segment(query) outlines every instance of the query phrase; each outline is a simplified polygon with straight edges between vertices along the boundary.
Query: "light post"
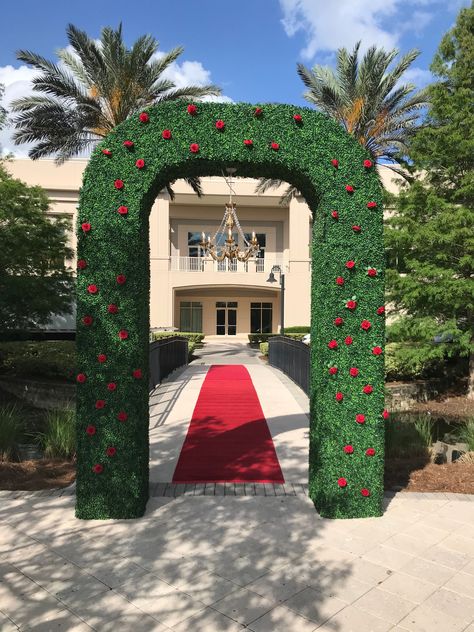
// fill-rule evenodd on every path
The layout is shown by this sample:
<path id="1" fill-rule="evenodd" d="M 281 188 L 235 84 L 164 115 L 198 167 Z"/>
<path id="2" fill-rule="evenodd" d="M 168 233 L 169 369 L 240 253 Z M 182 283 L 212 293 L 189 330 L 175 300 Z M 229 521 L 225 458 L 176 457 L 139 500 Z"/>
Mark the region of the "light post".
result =
<path id="1" fill-rule="evenodd" d="M 272 268 L 267 282 L 272 283 L 276 282 L 275 273 L 279 273 L 280 277 L 280 287 L 281 291 L 280 300 L 280 335 L 284 335 L 284 303 L 285 281 L 285 275 L 282 271 L 281 266 L 275 264 Z"/>

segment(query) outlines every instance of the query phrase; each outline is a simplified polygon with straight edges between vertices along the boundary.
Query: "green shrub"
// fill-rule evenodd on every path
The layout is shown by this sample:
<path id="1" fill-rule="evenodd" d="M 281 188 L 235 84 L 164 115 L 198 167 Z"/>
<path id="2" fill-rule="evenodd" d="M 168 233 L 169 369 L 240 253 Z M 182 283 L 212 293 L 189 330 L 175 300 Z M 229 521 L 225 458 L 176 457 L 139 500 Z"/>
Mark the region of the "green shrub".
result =
<path id="1" fill-rule="evenodd" d="M 385 439 L 385 452 L 387 457 L 396 458 L 423 456 L 427 455 L 433 441 L 433 429 L 431 420 L 425 416 L 421 416 L 413 422 L 405 422 L 394 416 L 386 426 Z"/>
<path id="2" fill-rule="evenodd" d="M 253 333 L 248 335 L 250 344 L 259 344 L 263 342 L 268 342 L 269 338 L 279 335 L 275 333 Z M 297 340 L 302 340 L 306 333 L 287 333 L 285 329 L 285 336 Z"/>
<path id="3" fill-rule="evenodd" d="M 267 342 L 263 342 L 259 345 L 260 347 L 261 354 L 267 356 L 268 354 L 269 343 Z"/>
<path id="4" fill-rule="evenodd" d="M 17 404 L 5 404 L 0 407 L 0 461 L 9 461 L 18 458 L 18 445 L 23 434 L 24 426 L 22 410 Z"/>
<path id="5" fill-rule="evenodd" d="M 385 372 L 387 381 L 406 380 L 414 380 L 443 375 L 445 360 L 437 355 L 433 357 L 431 349 L 414 343 L 388 342 L 385 348 Z"/>
<path id="6" fill-rule="evenodd" d="M 289 334 L 290 333 L 300 333 L 305 334 L 310 333 L 310 326 L 293 326 L 289 327 L 285 327 L 285 335 Z"/>
<path id="7" fill-rule="evenodd" d="M 32 341 L 26 342 L 14 342 L 0 343 L 0 373 L 6 375 L 22 378 L 48 379 L 73 381 L 76 373 L 75 366 L 76 362 L 75 341 Z"/>
<path id="8" fill-rule="evenodd" d="M 468 450 L 474 452 L 474 418 L 471 418 L 467 423 L 467 424 L 460 427 L 456 434 L 456 437 L 459 442 L 468 444 Z"/>
<path id="9" fill-rule="evenodd" d="M 205 337 L 203 333 L 195 332 L 152 332 L 152 340 L 156 340 L 172 336 L 178 336 L 186 338 L 191 342 L 198 344 L 202 344 L 204 337 Z"/>
<path id="10" fill-rule="evenodd" d="M 189 362 L 192 358 L 194 351 L 196 347 L 196 343 L 192 341 L 188 341 L 188 360 Z"/>
<path id="11" fill-rule="evenodd" d="M 46 417 L 45 431 L 38 434 L 37 438 L 46 458 L 62 458 L 69 459 L 74 457 L 76 453 L 75 411 L 71 409 L 49 411 Z"/>

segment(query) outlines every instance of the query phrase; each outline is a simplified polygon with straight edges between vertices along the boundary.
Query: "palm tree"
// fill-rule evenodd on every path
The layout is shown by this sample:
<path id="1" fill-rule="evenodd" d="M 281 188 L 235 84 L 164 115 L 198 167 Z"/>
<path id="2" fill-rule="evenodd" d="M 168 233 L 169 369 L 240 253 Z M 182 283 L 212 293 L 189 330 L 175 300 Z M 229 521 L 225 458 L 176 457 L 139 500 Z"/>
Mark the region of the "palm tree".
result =
<path id="1" fill-rule="evenodd" d="M 163 77 L 163 73 L 183 52 L 183 47 L 177 47 L 162 56 L 156 55 L 159 44 L 151 35 L 140 36 L 131 48 L 127 48 L 122 38 L 122 24 L 115 30 L 110 27 L 103 27 L 99 43 L 70 23 L 66 30 L 70 47 L 58 51 L 59 65 L 29 51 L 23 50 L 17 51 L 17 58 L 40 71 L 33 81 L 33 91 L 39 94 L 18 99 L 12 103 L 12 110 L 18 114 L 14 119 L 16 130 L 13 137 L 16 144 L 25 143 L 34 143 L 28 155 L 33 159 L 54 155 L 58 164 L 84 152 L 103 138 L 117 125 L 133 114 L 150 105 L 179 98 L 196 99 L 211 95 L 219 95 L 221 91 L 216 85 L 176 87 L 172 81 Z"/>
<path id="2" fill-rule="evenodd" d="M 372 46 L 359 61 L 359 41 L 351 52 L 343 48 L 338 49 L 336 71 L 319 64 L 310 69 L 299 63 L 296 70 L 308 90 L 304 95 L 305 99 L 339 123 L 369 151 L 375 162 L 382 162 L 404 178 L 409 176 L 400 166 L 399 161 L 407 153 L 409 140 L 419 125 L 419 111 L 428 104 L 427 89 L 416 91 L 416 85 L 401 82 L 403 75 L 420 53 L 416 48 L 404 55 L 393 68 L 388 69 L 399 53 L 397 49 L 389 51 Z M 281 183 L 277 180 L 261 180 L 256 190 L 262 192 Z M 295 192 L 291 186 L 282 199 L 287 199 Z"/>

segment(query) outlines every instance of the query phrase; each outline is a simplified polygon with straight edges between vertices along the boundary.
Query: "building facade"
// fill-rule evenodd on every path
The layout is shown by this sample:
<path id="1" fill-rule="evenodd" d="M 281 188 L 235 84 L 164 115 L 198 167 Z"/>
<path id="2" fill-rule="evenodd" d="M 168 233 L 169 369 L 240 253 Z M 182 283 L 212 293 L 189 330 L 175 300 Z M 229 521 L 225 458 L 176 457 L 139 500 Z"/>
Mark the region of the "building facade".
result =
<path id="1" fill-rule="evenodd" d="M 273 282 L 269 281 L 270 273 L 276 266 L 285 276 L 284 316 L 285 326 L 310 325 L 311 236 L 311 213 L 303 198 L 294 198 L 287 206 L 278 203 L 286 187 L 255 195 L 256 180 L 237 178 L 233 184 L 233 196 L 243 233 L 246 238 L 255 232 L 260 248 L 257 256 L 244 263 L 226 260 L 220 263 L 205 255 L 200 245 L 202 232 L 213 237 L 222 221 L 226 203 L 229 199 L 229 188 L 223 177 L 203 177 L 202 181 L 203 197 L 199 198 L 183 180 L 172 185 L 175 195 L 173 202 L 165 190 L 159 194 L 150 212 L 150 328 L 155 329 L 174 329 L 182 331 L 199 331 L 208 336 L 246 337 L 248 333 L 276 332 L 280 329 L 281 294 L 278 271 Z M 45 189 L 51 201 L 51 216 L 69 217 L 71 223 L 70 245 L 75 248 L 76 209 L 86 160 L 72 160 L 58 168 L 51 159 L 35 161 L 18 159 L 8 164 L 11 174 L 31 185 L 39 185 Z M 396 193 L 390 170 L 381 166 L 379 171 L 384 187 Z M 74 328 L 73 318 L 57 317 L 52 327 L 61 328 Z M 236 232 L 234 237 L 242 248 L 245 244 Z"/>

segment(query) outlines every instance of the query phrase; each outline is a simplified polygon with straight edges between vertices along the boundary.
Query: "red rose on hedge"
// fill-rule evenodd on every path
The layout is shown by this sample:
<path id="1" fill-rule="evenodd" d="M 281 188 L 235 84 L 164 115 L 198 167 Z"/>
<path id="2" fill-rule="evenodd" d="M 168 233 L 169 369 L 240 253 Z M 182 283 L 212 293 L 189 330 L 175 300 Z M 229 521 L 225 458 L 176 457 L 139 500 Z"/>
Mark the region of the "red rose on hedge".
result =
<path id="1" fill-rule="evenodd" d="M 119 331 L 118 335 L 121 340 L 125 340 L 127 339 L 129 335 L 127 330 L 122 329 L 122 330 Z"/>
<path id="2" fill-rule="evenodd" d="M 371 168 L 373 165 L 372 161 L 367 159 L 365 161 L 364 159 L 363 166 L 366 168 Z"/>
<path id="3" fill-rule="evenodd" d="M 113 457 L 115 456 L 117 451 L 115 447 L 114 447 L 111 446 L 106 449 L 106 455 L 109 457 Z"/>
<path id="4" fill-rule="evenodd" d="M 385 306 L 379 306 L 381 307 L 377 308 L 377 314 L 380 315 L 386 314 L 385 313 Z"/>
<path id="5" fill-rule="evenodd" d="M 92 436 L 96 434 L 96 427 L 92 425 L 88 425 L 86 429 L 86 434 Z"/>
<path id="6" fill-rule="evenodd" d="M 339 275 L 336 279 L 336 284 L 339 285 L 343 285 L 344 283 L 344 278 L 340 276 Z"/>
<path id="7" fill-rule="evenodd" d="M 168 129 L 164 129 L 162 133 L 162 138 L 165 139 L 171 139 L 172 135 L 171 131 Z"/>
<path id="8" fill-rule="evenodd" d="M 128 414 L 124 411 L 120 411 L 117 416 L 117 419 L 122 422 L 126 421 L 128 418 Z"/>
<path id="9" fill-rule="evenodd" d="M 353 338 L 351 336 L 347 336 L 344 341 L 346 345 L 351 345 L 353 342 Z"/>
<path id="10" fill-rule="evenodd" d="M 342 318 L 341 317 L 337 317 L 334 321 L 334 325 L 339 326 L 343 325 L 344 322 Z"/>
<path id="11" fill-rule="evenodd" d="M 120 190 L 121 189 L 124 187 L 124 182 L 120 179 L 118 179 L 114 181 L 114 186 L 115 188 Z"/>
<path id="12" fill-rule="evenodd" d="M 113 304 L 109 304 L 107 308 L 107 311 L 112 314 L 116 314 L 118 312 L 118 308 L 117 305 Z"/>
<path id="13" fill-rule="evenodd" d="M 128 214 L 128 207 L 124 206 L 120 206 L 117 210 L 118 213 L 122 215 L 124 215 Z"/>
<path id="14" fill-rule="evenodd" d="M 353 300 L 349 300 L 348 302 L 347 300 L 346 307 L 350 310 L 354 310 L 357 306 L 357 302 Z"/>
<path id="15" fill-rule="evenodd" d="M 337 210 L 333 210 L 331 213 L 331 215 L 334 219 L 338 219 L 339 217 L 338 211 Z"/>
<path id="16" fill-rule="evenodd" d="M 95 408 L 97 409 L 101 409 L 105 408 L 106 402 L 103 400 L 97 400 L 95 404 Z"/>
<path id="17" fill-rule="evenodd" d="M 342 478 L 339 478 L 337 482 L 339 487 L 341 487 L 342 488 L 347 486 L 347 480 L 345 478 L 341 477 Z"/>
<path id="18" fill-rule="evenodd" d="M 126 281 L 126 276 L 122 274 L 118 274 L 116 278 L 117 283 L 120 285 L 124 284 Z"/>
<path id="19" fill-rule="evenodd" d="M 368 489 L 364 488 L 361 491 L 361 495 L 365 497 L 371 496 L 370 495 L 370 493 Z"/>
<path id="20" fill-rule="evenodd" d="M 373 391 L 373 387 L 370 385 L 365 385 L 363 388 L 363 393 L 366 394 L 371 394 Z"/>
<path id="21" fill-rule="evenodd" d="M 108 149 L 103 149 L 102 151 L 102 155 L 103 154 L 107 156 L 112 156 L 112 152 Z"/>
<path id="22" fill-rule="evenodd" d="M 381 347 L 379 346 L 375 346 L 374 348 L 373 346 L 372 353 L 375 355 L 381 355 L 383 351 Z"/>
<path id="23" fill-rule="evenodd" d="M 98 288 L 95 284 L 92 284 L 88 285 L 87 291 L 91 294 L 95 294 L 98 292 Z"/>
<path id="24" fill-rule="evenodd" d="M 353 225 L 352 228 L 353 231 L 357 233 L 360 232 L 361 232 L 361 227 L 357 225 Z"/>
<path id="25" fill-rule="evenodd" d="M 346 185 L 345 188 L 348 193 L 353 193 L 354 191 L 354 187 L 351 185 Z"/>
<path id="26" fill-rule="evenodd" d="M 371 322 L 367 320 L 363 320 L 361 323 L 361 328 L 366 331 L 371 328 Z"/>
<path id="27" fill-rule="evenodd" d="M 254 116 L 259 117 L 263 112 L 262 108 L 258 107 L 256 107 L 254 111 Z"/>
<path id="28" fill-rule="evenodd" d="M 298 123 L 302 122 L 302 116 L 299 114 L 294 114 L 293 117 L 294 121 Z"/>
<path id="29" fill-rule="evenodd" d="M 146 112 L 142 112 L 141 114 L 140 112 L 139 118 L 140 122 L 145 123 L 147 123 L 149 120 L 149 116 Z"/>
<path id="30" fill-rule="evenodd" d="M 187 110 L 188 114 L 193 115 L 195 115 L 197 112 L 197 106 L 193 104 L 189 104 L 187 107 Z"/>
<path id="31" fill-rule="evenodd" d="M 190 152 L 193 153 L 198 153 L 199 151 L 199 145 L 197 143 L 194 143 L 190 144 Z"/>
<path id="32" fill-rule="evenodd" d="M 253 141 L 250 139 L 245 139 L 243 142 L 245 146 L 251 146 L 253 145 Z"/>
<path id="33" fill-rule="evenodd" d="M 134 146 L 134 142 L 130 140 L 125 140 L 122 145 L 129 149 L 133 148 Z"/>
<path id="34" fill-rule="evenodd" d="M 372 208 L 376 208 L 377 207 L 377 203 L 375 201 L 371 201 L 367 203 L 367 208 L 372 209 Z"/>
<path id="35" fill-rule="evenodd" d="M 329 368 L 329 374 L 333 375 L 337 374 L 338 370 L 338 368 L 334 366 Z"/>
<path id="36" fill-rule="evenodd" d="M 87 263 L 86 260 L 82 259 L 81 259 L 77 261 L 77 268 L 81 270 L 85 269 L 87 267 Z"/>
<path id="37" fill-rule="evenodd" d="M 217 120 L 215 124 L 216 129 L 220 130 L 224 129 L 225 125 L 225 122 L 222 120 Z"/>
<path id="38" fill-rule="evenodd" d="M 112 382 L 110 382 L 109 384 L 108 382 L 107 389 L 110 391 L 115 391 L 117 387 L 116 383 Z"/>
<path id="39" fill-rule="evenodd" d="M 141 379 L 142 377 L 142 370 L 140 369 L 135 369 L 132 374 L 135 379 Z"/>
<path id="40" fill-rule="evenodd" d="M 356 418 L 356 422 L 360 424 L 364 424 L 365 422 L 365 415 L 363 414 L 357 414 L 355 420 Z"/>
<path id="41" fill-rule="evenodd" d="M 369 268 L 367 272 L 367 275 L 370 277 L 375 277 L 377 274 L 377 270 L 374 268 Z"/>
<path id="42" fill-rule="evenodd" d="M 334 168 L 338 168 L 339 164 L 338 160 L 337 159 L 333 159 L 332 158 L 331 163 Z"/>
<path id="43" fill-rule="evenodd" d="M 382 415 L 385 420 L 389 418 L 390 414 L 388 410 L 385 409 L 382 414 Z"/>
<path id="44" fill-rule="evenodd" d="M 139 169 L 143 169 L 145 166 L 145 161 L 142 159 L 138 159 L 135 164 L 135 166 Z"/>
<path id="45" fill-rule="evenodd" d="M 273 141 L 271 144 L 271 149 L 277 151 L 278 151 L 280 147 L 279 143 Z"/>
<path id="46" fill-rule="evenodd" d="M 355 261 L 351 260 L 348 260 L 345 265 L 347 269 L 353 269 L 355 266 Z"/>
<path id="47" fill-rule="evenodd" d="M 336 340 L 332 340 L 328 343 L 328 347 L 331 349 L 336 349 L 338 346 L 338 344 Z"/>
<path id="48" fill-rule="evenodd" d="M 97 474 L 98 474 L 102 473 L 104 468 L 103 467 L 101 464 L 96 464 L 92 467 L 92 471 Z"/>
<path id="49" fill-rule="evenodd" d="M 344 396 L 342 392 L 337 392 L 335 396 L 335 399 L 338 401 L 342 401 L 344 397 Z"/>
<path id="50" fill-rule="evenodd" d="M 93 319 L 92 316 L 88 315 L 86 315 L 82 318 L 82 322 L 85 326 L 89 326 L 93 323 Z"/>
<path id="51" fill-rule="evenodd" d="M 99 354 L 97 357 L 99 363 L 105 363 L 107 359 L 107 356 L 104 354 Z"/>
<path id="52" fill-rule="evenodd" d="M 375 454 L 375 449 L 373 448 L 368 448 L 365 453 L 368 456 L 374 456 Z"/>
<path id="53" fill-rule="evenodd" d="M 82 383 L 86 382 L 87 378 L 87 376 L 83 373 L 79 373 L 76 378 L 76 380 L 78 383 Z"/>
<path id="54" fill-rule="evenodd" d="M 81 227 L 84 233 L 90 232 L 91 228 L 91 224 L 88 222 L 84 222 L 86 223 L 82 223 Z"/>
<path id="55" fill-rule="evenodd" d="M 352 445 L 345 445 L 343 449 L 346 454 L 352 454 L 354 451 L 354 449 Z"/>
<path id="56" fill-rule="evenodd" d="M 351 367 L 349 371 L 350 376 L 354 377 L 358 376 L 359 372 L 358 368 L 354 367 Z"/>

